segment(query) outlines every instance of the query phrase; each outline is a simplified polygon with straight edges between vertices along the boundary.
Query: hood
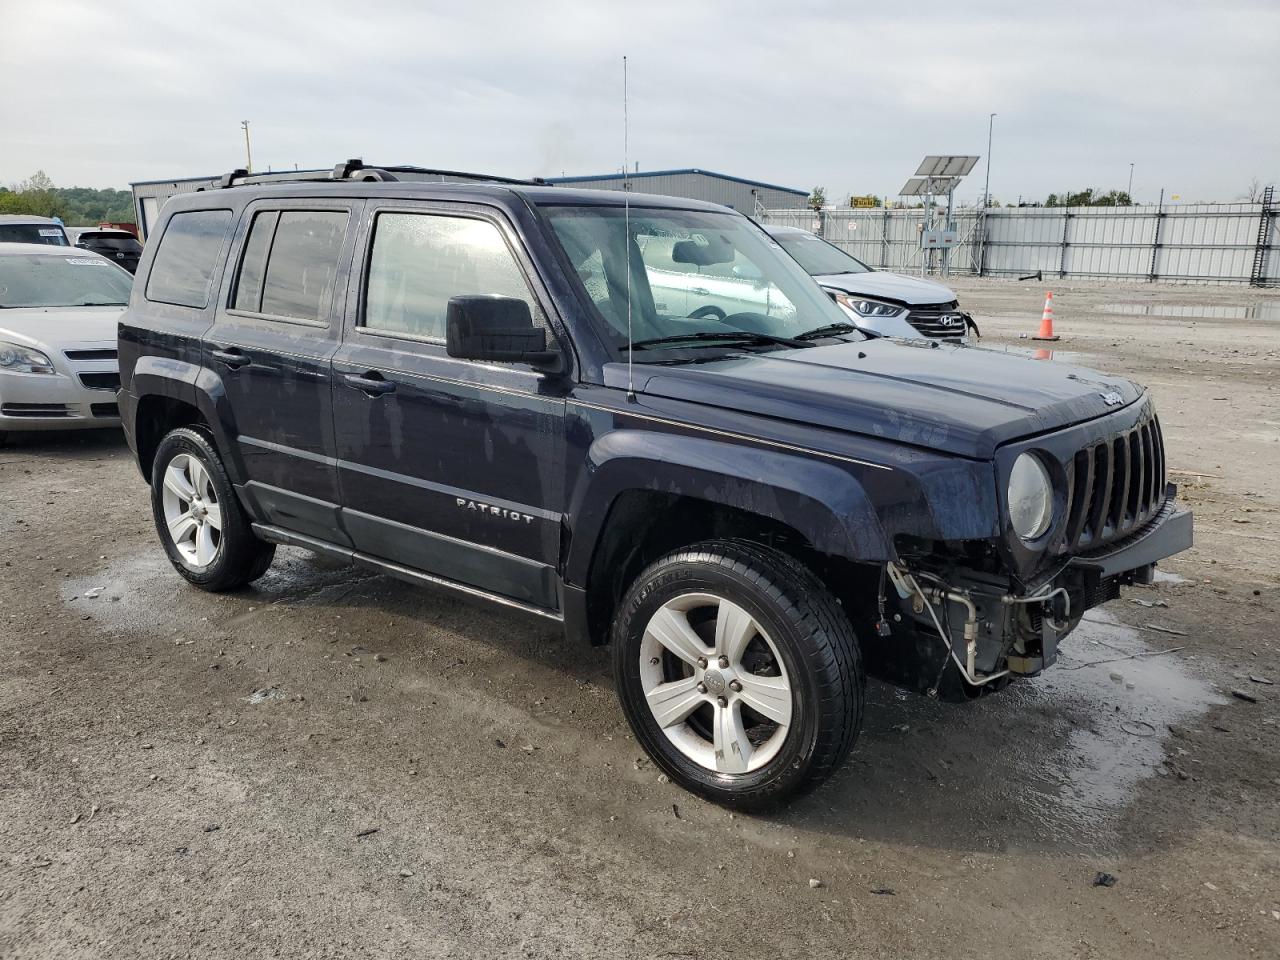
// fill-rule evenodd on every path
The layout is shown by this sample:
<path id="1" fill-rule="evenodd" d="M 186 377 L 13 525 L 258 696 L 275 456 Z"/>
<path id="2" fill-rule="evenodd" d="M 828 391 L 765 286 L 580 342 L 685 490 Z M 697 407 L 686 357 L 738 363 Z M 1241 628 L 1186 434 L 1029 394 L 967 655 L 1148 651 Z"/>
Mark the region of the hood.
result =
<path id="1" fill-rule="evenodd" d="M 646 393 L 855 433 L 972 458 L 990 459 L 1001 444 L 1107 415 L 1143 397 L 1143 388 L 1128 380 L 1084 368 L 961 345 L 882 339 L 738 356 L 697 364 L 657 368 L 640 388 Z"/>
<path id="2" fill-rule="evenodd" d="M 0 308 L 0 338 L 39 348 L 43 346 L 58 349 L 69 344 L 84 343 L 116 343 L 118 320 L 125 307 L 105 307 Z"/>
<path id="3" fill-rule="evenodd" d="M 821 286 L 839 290 L 847 293 L 887 299 L 910 305 L 929 305 L 955 302 L 957 298 L 955 292 L 940 284 L 928 280 L 882 271 L 869 272 L 814 276 L 814 278 Z"/>

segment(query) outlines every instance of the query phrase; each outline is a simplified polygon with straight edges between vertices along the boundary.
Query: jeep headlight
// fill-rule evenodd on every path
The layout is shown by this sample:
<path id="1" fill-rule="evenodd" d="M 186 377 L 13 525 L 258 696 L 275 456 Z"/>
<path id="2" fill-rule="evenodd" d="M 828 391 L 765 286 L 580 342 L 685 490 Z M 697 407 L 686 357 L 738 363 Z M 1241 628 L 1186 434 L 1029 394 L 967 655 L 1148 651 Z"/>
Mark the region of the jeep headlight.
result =
<path id="1" fill-rule="evenodd" d="M 899 305 L 866 298 L 855 295 L 837 293 L 835 297 L 836 302 L 847 307 L 862 317 L 890 317 L 897 316 L 904 312 L 905 308 Z"/>
<path id="2" fill-rule="evenodd" d="M 0 371 L 46 374 L 53 374 L 55 371 L 52 363 L 48 356 L 39 350 L 13 343 L 0 342 Z"/>
<path id="3" fill-rule="evenodd" d="M 1023 541 L 1032 541 L 1042 535 L 1049 527 L 1052 521 L 1053 508 L 1052 485 L 1048 472 L 1039 458 L 1032 453 L 1022 453 L 1016 460 L 1010 475 L 1007 496 L 1010 521 L 1013 529 Z"/>

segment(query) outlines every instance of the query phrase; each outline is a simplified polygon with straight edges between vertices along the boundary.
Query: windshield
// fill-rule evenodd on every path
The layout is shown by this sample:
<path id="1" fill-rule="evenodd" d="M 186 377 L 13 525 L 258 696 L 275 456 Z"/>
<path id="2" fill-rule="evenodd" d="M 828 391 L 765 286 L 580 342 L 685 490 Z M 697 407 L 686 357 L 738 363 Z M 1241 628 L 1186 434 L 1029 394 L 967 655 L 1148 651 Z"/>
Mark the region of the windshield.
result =
<path id="1" fill-rule="evenodd" d="M 22 224 L 0 224 L 0 242 L 9 242 L 43 244 L 58 246 L 65 246 L 69 245 L 62 228 L 54 224 L 42 224 L 38 223 Z"/>
<path id="2" fill-rule="evenodd" d="M 77 243 L 96 250 L 123 251 L 127 253 L 140 253 L 142 248 L 140 242 L 135 238 L 129 235 L 96 233 L 85 233 L 80 235 Z"/>
<path id="3" fill-rule="evenodd" d="M 834 245 L 812 234 L 790 232 L 777 235 L 773 238 L 812 276 L 870 272 L 872 269 Z"/>
<path id="4" fill-rule="evenodd" d="M 81 306 L 88 305 L 125 305 L 128 300 L 133 278 L 129 273 L 98 257 L 50 255 L 0 255 L 0 308 Z"/>
<path id="5" fill-rule="evenodd" d="M 586 292 L 614 335 L 616 346 L 624 350 L 628 340 L 627 249 L 630 259 L 632 341 L 651 345 L 636 361 L 670 359 L 650 354 L 655 341 L 684 338 L 661 346 L 673 349 L 717 346 L 716 333 L 731 339 L 751 334 L 751 347 L 766 349 L 780 346 L 766 338 L 788 338 L 833 325 L 848 327 L 847 317 L 775 243 L 750 221 L 737 214 L 635 207 L 629 213 L 630 235 L 626 235 L 624 208 L 595 206 L 548 206 L 545 211 Z"/>

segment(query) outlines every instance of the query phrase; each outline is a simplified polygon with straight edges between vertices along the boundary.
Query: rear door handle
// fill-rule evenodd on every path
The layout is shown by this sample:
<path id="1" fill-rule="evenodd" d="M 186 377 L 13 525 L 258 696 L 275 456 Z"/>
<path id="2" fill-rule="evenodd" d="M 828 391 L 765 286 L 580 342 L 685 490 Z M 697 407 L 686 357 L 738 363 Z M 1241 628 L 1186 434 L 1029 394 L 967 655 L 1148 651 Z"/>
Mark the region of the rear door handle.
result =
<path id="1" fill-rule="evenodd" d="M 211 351 L 211 356 L 218 361 L 233 369 L 237 369 L 251 363 L 251 358 L 238 349 L 233 347 L 226 350 L 215 349 Z"/>
<path id="2" fill-rule="evenodd" d="M 344 379 L 353 387 L 372 397 L 379 397 L 394 392 L 396 388 L 395 382 L 386 380 L 377 371 L 371 371 L 364 374 L 345 374 Z"/>

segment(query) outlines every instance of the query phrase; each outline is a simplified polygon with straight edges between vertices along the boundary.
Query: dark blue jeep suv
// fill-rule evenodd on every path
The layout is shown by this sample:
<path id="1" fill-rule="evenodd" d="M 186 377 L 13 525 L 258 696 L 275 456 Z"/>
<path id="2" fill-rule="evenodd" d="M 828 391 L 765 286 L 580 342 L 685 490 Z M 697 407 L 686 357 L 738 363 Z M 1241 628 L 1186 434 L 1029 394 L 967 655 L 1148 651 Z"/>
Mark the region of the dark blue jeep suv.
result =
<path id="1" fill-rule="evenodd" d="M 151 495 L 157 531 L 176 571 L 204 590 L 235 589 L 264 574 L 279 543 L 305 548 L 555 620 L 588 643 L 613 643 L 617 695 L 640 743 L 671 778 L 720 802 L 762 807 L 820 783 L 843 762 L 861 726 L 866 670 L 927 694 L 962 699 L 1041 672 L 1086 609 L 1117 596 L 1122 584 L 1150 581 L 1156 561 L 1191 545 L 1191 519 L 1167 483 L 1161 429 L 1146 391 L 1123 378 L 953 344 L 867 338 L 765 232 L 743 215 L 709 204 L 398 167 L 368 167 L 352 161 L 325 175 L 226 176 L 220 187 L 170 200 L 143 255 L 119 337 L 122 418 Z"/>

